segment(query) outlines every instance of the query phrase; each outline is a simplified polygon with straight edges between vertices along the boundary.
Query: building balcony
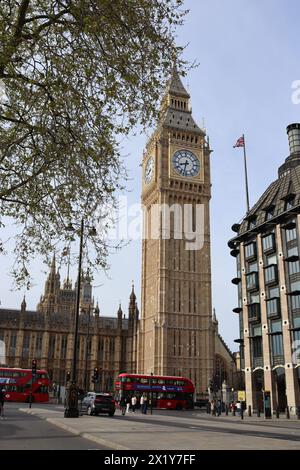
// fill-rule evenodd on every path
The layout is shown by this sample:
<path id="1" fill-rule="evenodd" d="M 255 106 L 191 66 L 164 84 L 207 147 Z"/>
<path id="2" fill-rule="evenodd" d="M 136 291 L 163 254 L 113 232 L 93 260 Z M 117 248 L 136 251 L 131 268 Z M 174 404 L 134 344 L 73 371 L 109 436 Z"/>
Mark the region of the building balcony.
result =
<path id="1" fill-rule="evenodd" d="M 295 228 L 296 228 L 296 223 L 294 221 L 290 221 L 288 222 L 283 225 L 281 225 L 281 228 L 287 230 L 291 230 Z"/>
<path id="2" fill-rule="evenodd" d="M 228 243 L 228 247 L 231 249 L 235 249 L 236 247 L 236 243 L 232 240 L 231 239 Z"/>
<path id="3" fill-rule="evenodd" d="M 240 344 L 242 347 L 244 343 L 244 339 L 240 338 L 238 338 L 234 340 L 234 342 Z"/>
<path id="4" fill-rule="evenodd" d="M 292 255 L 284 259 L 285 262 L 292 263 L 298 261 L 299 261 L 299 256 L 297 255 Z"/>
<path id="5" fill-rule="evenodd" d="M 240 307 L 237 307 L 232 310 L 234 313 L 238 313 L 238 314 L 242 312 L 244 310 Z"/>
<path id="6" fill-rule="evenodd" d="M 241 225 L 241 224 L 236 223 L 232 225 L 231 230 L 237 233 L 239 232 Z"/>
<path id="7" fill-rule="evenodd" d="M 230 251 L 230 255 L 234 257 L 237 257 L 239 255 L 240 251 L 237 249 L 233 249 Z"/>
<path id="8" fill-rule="evenodd" d="M 256 322 L 260 321 L 261 317 L 261 310 L 260 303 L 251 303 L 253 304 L 248 304 L 248 321 L 251 322 Z"/>

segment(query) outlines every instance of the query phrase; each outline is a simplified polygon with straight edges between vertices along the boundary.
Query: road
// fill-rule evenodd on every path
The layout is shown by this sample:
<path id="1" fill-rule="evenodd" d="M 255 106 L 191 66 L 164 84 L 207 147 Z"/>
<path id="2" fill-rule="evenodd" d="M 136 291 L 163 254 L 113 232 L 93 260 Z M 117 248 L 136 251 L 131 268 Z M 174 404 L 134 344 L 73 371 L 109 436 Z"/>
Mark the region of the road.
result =
<path id="1" fill-rule="evenodd" d="M 5 403 L 5 419 L 0 419 L 0 450 L 82 450 L 107 449 L 107 448 L 83 438 L 72 434 L 57 427 L 36 416 L 23 413 L 19 411 L 20 406 L 26 406 L 25 404 L 9 403 Z"/>

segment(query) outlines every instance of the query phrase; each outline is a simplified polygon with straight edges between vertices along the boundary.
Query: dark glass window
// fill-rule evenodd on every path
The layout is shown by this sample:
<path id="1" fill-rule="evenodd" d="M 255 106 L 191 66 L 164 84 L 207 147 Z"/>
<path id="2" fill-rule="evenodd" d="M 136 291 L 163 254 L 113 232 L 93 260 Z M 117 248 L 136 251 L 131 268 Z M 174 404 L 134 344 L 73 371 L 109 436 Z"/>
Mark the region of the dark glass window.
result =
<path id="1" fill-rule="evenodd" d="M 282 332 L 282 322 L 279 320 L 274 321 L 270 322 L 271 332 L 273 333 L 278 332 Z"/>
<path id="2" fill-rule="evenodd" d="M 61 338 L 61 359 L 65 359 L 66 358 L 67 348 L 67 336 L 63 335 Z"/>
<path id="3" fill-rule="evenodd" d="M 272 234 L 262 237 L 262 242 L 263 250 L 264 252 L 271 251 L 275 250 L 275 236 L 273 232 Z"/>
<path id="4" fill-rule="evenodd" d="M 266 220 L 270 220 L 274 215 L 274 207 L 271 208 L 266 211 L 265 221 Z"/>
<path id="5" fill-rule="evenodd" d="M 245 245 L 245 257 L 246 259 L 255 258 L 256 256 L 256 242 L 252 242 L 252 243 Z"/>
<path id="6" fill-rule="evenodd" d="M 293 256 L 298 256 L 298 248 L 297 246 L 295 247 L 288 248 L 287 253 L 287 255 L 288 257 Z"/>
<path id="7" fill-rule="evenodd" d="M 258 273 L 256 272 L 248 274 L 247 273 L 246 280 L 247 289 L 251 290 L 254 289 L 258 289 Z"/>
<path id="8" fill-rule="evenodd" d="M 48 357 L 49 359 L 53 359 L 55 354 L 55 342 L 56 338 L 55 335 L 50 335 L 49 342 Z"/>
<path id="9" fill-rule="evenodd" d="M 266 304 L 267 310 L 267 316 L 270 317 L 276 316 L 280 315 L 280 302 L 278 298 L 275 298 L 267 300 Z"/>
<path id="10" fill-rule="evenodd" d="M 297 238 L 297 233 L 296 228 L 292 228 L 294 229 L 286 230 L 286 241 L 289 242 L 293 240 L 296 240 Z"/>
<path id="11" fill-rule="evenodd" d="M 291 292 L 298 291 L 300 291 L 300 281 L 294 281 L 296 282 L 292 282 L 290 285 L 290 288 Z"/>
<path id="12" fill-rule="evenodd" d="M 272 254 L 272 255 L 266 257 L 266 265 L 269 266 L 273 264 L 277 265 L 277 256 L 276 254 Z"/>
<path id="13" fill-rule="evenodd" d="M 256 217 L 252 218 L 250 221 L 249 219 L 248 228 L 250 230 L 256 227 Z"/>
<path id="14" fill-rule="evenodd" d="M 265 282 L 266 284 L 277 283 L 278 281 L 278 276 L 277 265 L 270 265 L 272 266 L 268 266 L 264 271 L 265 278 Z"/>
<path id="15" fill-rule="evenodd" d="M 248 272 L 250 273 L 259 271 L 258 270 L 258 265 L 256 260 L 255 262 L 249 263 L 248 264 Z"/>
<path id="16" fill-rule="evenodd" d="M 249 302 L 247 303 L 251 304 L 258 303 L 260 302 L 259 293 L 257 292 L 253 293 L 250 293 L 249 298 Z"/>
<path id="17" fill-rule="evenodd" d="M 259 321 L 260 319 L 260 305 L 259 303 L 256 303 L 248 305 L 248 320 L 251 321 Z"/>
<path id="18" fill-rule="evenodd" d="M 299 260 L 294 262 L 289 262 L 288 265 L 288 269 L 289 275 L 296 274 L 300 272 L 300 264 Z"/>
<path id="19" fill-rule="evenodd" d="M 272 343 L 272 349 L 273 357 L 279 356 L 281 359 L 283 356 L 283 342 L 281 333 L 276 335 L 272 335 L 272 340 L 271 345 Z"/>
<path id="20" fill-rule="evenodd" d="M 16 348 L 17 336 L 15 335 L 11 335 L 10 340 L 10 347 L 12 348 Z"/>
<path id="21" fill-rule="evenodd" d="M 285 206 L 285 210 L 287 210 L 291 209 L 294 205 L 294 198 L 290 198 L 290 199 L 286 201 Z"/>
<path id="22" fill-rule="evenodd" d="M 291 302 L 292 310 L 300 309 L 300 295 L 295 295 L 297 296 L 291 296 Z"/>
<path id="23" fill-rule="evenodd" d="M 274 287 L 270 287 L 268 291 L 268 296 L 269 300 L 271 298 L 278 297 L 278 298 L 280 297 L 280 293 L 279 288 L 278 286 Z"/>
<path id="24" fill-rule="evenodd" d="M 261 358 L 262 356 L 262 338 L 259 336 L 255 336 L 257 337 L 252 338 L 252 350 L 253 358 Z"/>
<path id="25" fill-rule="evenodd" d="M 37 334 L 36 339 L 36 351 L 41 351 L 42 349 L 42 343 L 43 335 L 41 334 Z"/>

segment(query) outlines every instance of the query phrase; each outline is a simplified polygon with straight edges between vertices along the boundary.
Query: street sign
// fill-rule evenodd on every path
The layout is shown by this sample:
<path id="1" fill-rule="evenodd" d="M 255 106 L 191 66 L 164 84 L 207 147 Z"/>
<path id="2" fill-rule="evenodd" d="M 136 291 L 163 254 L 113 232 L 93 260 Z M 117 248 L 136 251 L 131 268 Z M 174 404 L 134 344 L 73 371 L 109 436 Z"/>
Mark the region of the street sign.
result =
<path id="1" fill-rule="evenodd" d="M 245 391 L 238 391 L 238 401 L 246 401 L 246 396 Z"/>

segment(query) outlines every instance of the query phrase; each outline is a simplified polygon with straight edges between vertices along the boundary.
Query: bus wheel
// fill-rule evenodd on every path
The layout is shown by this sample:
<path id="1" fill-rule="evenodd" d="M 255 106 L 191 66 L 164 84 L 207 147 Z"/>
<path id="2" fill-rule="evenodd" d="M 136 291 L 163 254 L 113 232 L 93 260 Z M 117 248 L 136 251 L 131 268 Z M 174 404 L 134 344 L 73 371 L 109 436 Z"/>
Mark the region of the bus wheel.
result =
<path id="1" fill-rule="evenodd" d="M 182 410 L 182 405 L 178 403 L 176 405 L 176 410 Z"/>

